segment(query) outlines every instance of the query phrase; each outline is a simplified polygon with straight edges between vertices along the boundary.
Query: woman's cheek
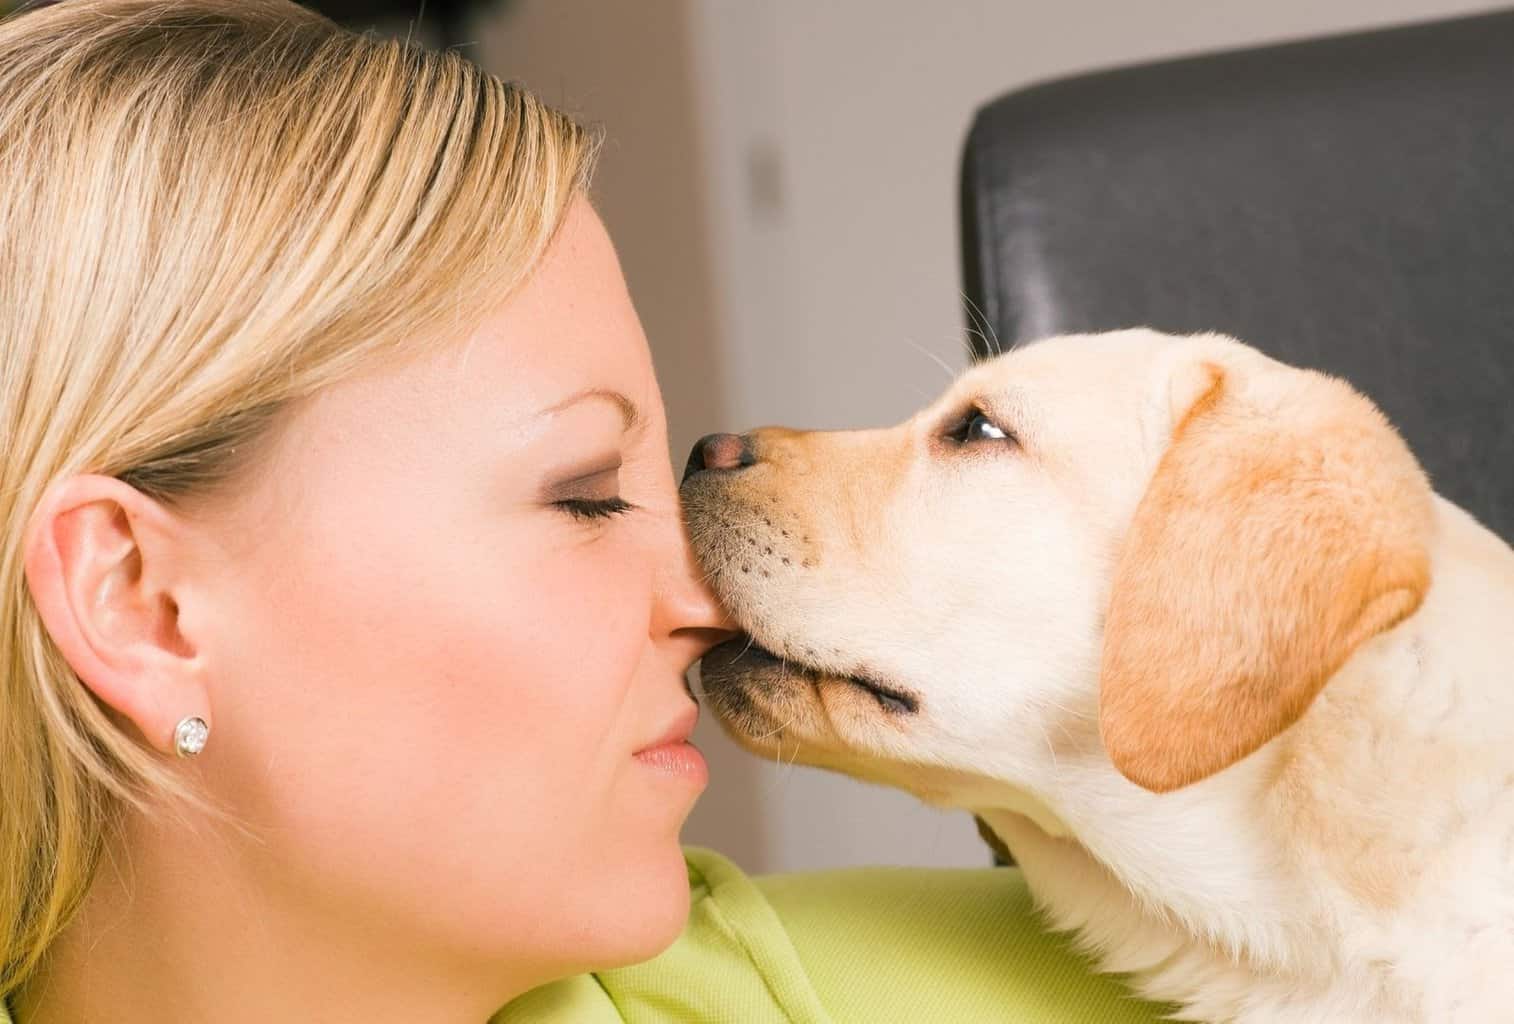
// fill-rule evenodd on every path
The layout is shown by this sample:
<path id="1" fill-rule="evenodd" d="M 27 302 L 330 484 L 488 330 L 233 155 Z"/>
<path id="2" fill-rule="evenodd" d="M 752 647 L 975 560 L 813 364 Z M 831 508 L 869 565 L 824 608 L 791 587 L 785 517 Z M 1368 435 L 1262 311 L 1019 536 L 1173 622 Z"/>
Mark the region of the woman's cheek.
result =
<path id="1" fill-rule="evenodd" d="M 563 705 L 568 716 L 609 717 L 617 714 L 647 645 L 651 603 L 650 574 L 624 545 L 594 543 L 540 561 L 516 578 L 521 585 L 511 590 L 503 637 L 508 645 L 511 664 L 534 666 L 528 676 L 510 681 L 514 697 Z"/>

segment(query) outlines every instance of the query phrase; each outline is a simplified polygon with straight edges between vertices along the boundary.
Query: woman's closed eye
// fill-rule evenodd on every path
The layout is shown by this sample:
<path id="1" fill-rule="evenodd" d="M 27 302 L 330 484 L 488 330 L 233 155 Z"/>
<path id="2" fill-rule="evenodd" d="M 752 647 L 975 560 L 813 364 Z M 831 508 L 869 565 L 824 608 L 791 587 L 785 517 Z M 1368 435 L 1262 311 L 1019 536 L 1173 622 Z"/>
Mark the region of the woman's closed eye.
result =
<path id="1" fill-rule="evenodd" d="M 612 463 L 584 472 L 575 472 L 548 487 L 548 504 L 580 521 L 604 520 L 635 510 L 637 506 L 626 500 L 620 493 L 619 473 L 621 462 L 618 458 Z"/>
<path id="2" fill-rule="evenodd" d="M 558 508 L 581 520 L 605 519 L 632 511 L 637 507 L 618 496 L 606 499 L 564 499 L 554 503 Z"/>

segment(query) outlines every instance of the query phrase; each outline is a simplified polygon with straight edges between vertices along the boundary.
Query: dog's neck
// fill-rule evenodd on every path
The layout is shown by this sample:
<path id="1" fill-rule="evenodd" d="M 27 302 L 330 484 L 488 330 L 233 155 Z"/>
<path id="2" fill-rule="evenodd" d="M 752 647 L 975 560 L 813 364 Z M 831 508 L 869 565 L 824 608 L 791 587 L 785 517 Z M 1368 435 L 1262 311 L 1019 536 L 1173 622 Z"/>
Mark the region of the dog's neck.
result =
<path id="1" fill-rule="evenodd" d="M 1181 1001 L 1186 997 L 1175 973 L 1245 992 L 1262 975 L 1321 980 L 1356 969 L 1341 934 L 1362 935 L 1414 898 L 1420 881 L 1467 832 L 1508 809 L 1508 782 L 1514 778 L 1514 685 L 1514 552 L 1455 507 L 1441 502 L 1432 589 L 1418 613 L 1357 651 L 1296 725 L 1240 764 L 1172 794 L 1150 794 L 1119 776 L 1097 745 L 1097 728 L 1085 720 L 1075 753 L 1061 752 L 1040 782 L 1005 799 L 982 800 L 974 809 L 1005 841 L 1057 926 L 1081 931 L 1112 970 L 1147 972 L 1149 993 Z M 1390 1003 L 1393 981 L 1381 986 Z"/>
<path id="2" fill-rule="evenodd" d="M 1152 794 L 1128 783 L 1102 758 L 1062 762 L 1057 788 L 1045 800 L 1020 791 L 975 810 L 1005 841 L 1058 927 L 1104 933 L 1111 953 L 1128 944 L 1148 945 L 1155 919 L 1173 932 L 1163 948 L 1174 949 L 1182 939 L 1198 938 L 1234 959 L 1257 958 L 1274 965 L 1288 958 L 1283 951 L 1303 946 L 1294 935 L 1302 918 L 1284 855 L 1254 808 L 1264 800 L 1271 755 L 1264 754 L 1216 778 L 1169 795 Z M 1124 940 L 1108 929 L 1124 905 L 1130 935 Z M 1090 861 L 1064 873 L 1077 857 Z"/>

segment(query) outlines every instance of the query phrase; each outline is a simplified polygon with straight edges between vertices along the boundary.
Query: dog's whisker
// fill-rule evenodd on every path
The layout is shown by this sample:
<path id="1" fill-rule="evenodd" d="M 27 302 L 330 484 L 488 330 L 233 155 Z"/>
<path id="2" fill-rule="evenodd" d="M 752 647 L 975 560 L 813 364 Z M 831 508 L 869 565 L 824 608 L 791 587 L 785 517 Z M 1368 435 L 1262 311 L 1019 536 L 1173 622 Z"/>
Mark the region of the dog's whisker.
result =
<path id="1" fill-rule="evenodd" d="M 928 358 L 938 365 L 947 376 L 949 380 L 955 380 L 957 373 L 948 363 L 937 354 L 924 346 L 907 337 L 900 337 L 901 341 Z"/>
<path id="2" fill-rule="evenodd" d="M 983 311 L 964 290 L 958 290 L 974 326 L 968 329 L 970 333 L 976 333 L 979 338 L 984 341 L 985 347 L 994 356 L 1002 355 L 1006 350 L 998 336 L 992 323 Z M 987 335 L 982 334 L 986 329 Z"/>
<path id="3" fill-rule="evenodd" d="M 1033 718 L 1040 732 L 1054 770 L 1059 769 L 1059 765 L 1055 746 L 1052 741 L 1044 723 L 1038 720 Z"/>
<path id="4" fill-rule="evenodd" d="M 796 712 L 782 722 L 776 725 L 766 733 L 754 737 L 759 742 L 773 736 L 777 737 L 774 762 L 778 769 L 774 781 L 770 784 L 769 791 L 774 791 L 785 784 L 790 776 L 793 763 L 797 760 L 800 743 L 796 740 L 794 759 L 786 763 L 783 758 L 783 733 L 793 722 L 797 716 Z"/>
<path id="5" fill-rule="evenodd" d="M 758 734 L 754 734 L 752 738 L 758 741 L 764 741 L 776 735 L 781 735 L 784 730 L 794 721 L 793 716 L 781 723 L 775 725 L 770 729 L 765 732 Z"/>
<path id="6" fill-rule="evenodd" d="M 992 352 L 990 339 L 981 331 L 971 328 L 967 328 L 966 332 L 969 338 L 974 338 L 981 342 L 983 349 L 991 355 L 996 354 Z"/>

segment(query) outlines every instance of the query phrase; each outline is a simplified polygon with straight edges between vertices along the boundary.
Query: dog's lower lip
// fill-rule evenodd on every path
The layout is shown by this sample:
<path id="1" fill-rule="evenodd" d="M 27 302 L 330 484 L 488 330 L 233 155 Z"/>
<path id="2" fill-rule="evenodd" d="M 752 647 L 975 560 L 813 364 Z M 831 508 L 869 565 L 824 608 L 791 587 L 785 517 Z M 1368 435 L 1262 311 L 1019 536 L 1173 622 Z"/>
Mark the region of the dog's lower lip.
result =
<path id="1" fill-rule="evenodd" d="M 871 694 L 885 712 L 896 714 L 912 714 L 918 710 L 918 702 L 914 697 L 886 687 L 871 680 L 859 677 L 846 677 L 848 681 L 853 683 Z"/>
<path id="2" fill-rule="evenodd" d="M 833 674 L 778 655 L 760 645 L 751 636 L 743 636 L 727 642 L 731 646 L 740 645 L 739 653 L 731 660 L 736 661 L 747 659 L 786 666 L 796 671 L 812 676 L 824 676 L 851 684 L 868 693 L 877 701 L 881 710 L 889 714 L 913 714 L 919 710 L 918 698 L 864 676 Z"/>

